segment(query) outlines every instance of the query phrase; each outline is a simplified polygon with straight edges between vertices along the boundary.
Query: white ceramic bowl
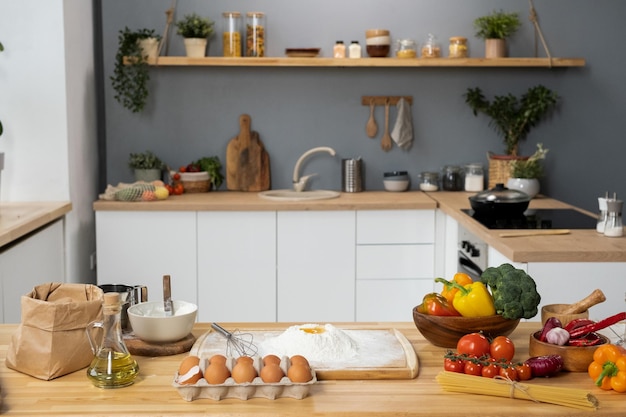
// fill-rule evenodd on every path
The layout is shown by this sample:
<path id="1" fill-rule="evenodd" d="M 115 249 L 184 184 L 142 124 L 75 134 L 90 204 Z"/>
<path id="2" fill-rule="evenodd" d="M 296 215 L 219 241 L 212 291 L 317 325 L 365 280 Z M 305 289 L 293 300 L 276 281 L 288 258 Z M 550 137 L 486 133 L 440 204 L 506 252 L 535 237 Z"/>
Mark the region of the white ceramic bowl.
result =
<path id="1" fill-rule="evenodd" d="M 196 318 L 197 310 L 197 305 L 183 301 L 173 300 L 174 316 L 165 316 L 164 310 L 163 301 L 156 301 L 140 303 L 132 306 L 128 308 L 128 315 L 133 331 L 137 337 L 148 342 L 173 342 L 184 338 L 191 332 Z"/>
<path id="2" fill-rule="evenodd" d="M 395 192 L 399 192 L 406 191 L 408 188 L 409 184 L 409 180 L 407 179 L 396 180 L 392 179 L 384 179 L 383 181 L 385 190 Z"/>

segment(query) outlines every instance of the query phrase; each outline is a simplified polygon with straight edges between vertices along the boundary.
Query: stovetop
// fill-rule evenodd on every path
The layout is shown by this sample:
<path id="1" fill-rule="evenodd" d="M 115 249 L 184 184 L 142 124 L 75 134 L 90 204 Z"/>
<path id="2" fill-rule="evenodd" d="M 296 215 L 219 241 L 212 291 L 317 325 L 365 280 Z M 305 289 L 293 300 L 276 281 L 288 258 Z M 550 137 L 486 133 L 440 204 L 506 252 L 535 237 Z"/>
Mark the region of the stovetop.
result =
<path id="1" fill-rule="evenodd" d="M 485 216 L 480 216 L 470 209 L 462 209 L 462 211 L 482 224 L 489 229 L 595 229 L 597 224 L 597 219 L 573 209 L 530 209 L 526 211 L 521 215 L 516 217 L 496 218 Z"/>

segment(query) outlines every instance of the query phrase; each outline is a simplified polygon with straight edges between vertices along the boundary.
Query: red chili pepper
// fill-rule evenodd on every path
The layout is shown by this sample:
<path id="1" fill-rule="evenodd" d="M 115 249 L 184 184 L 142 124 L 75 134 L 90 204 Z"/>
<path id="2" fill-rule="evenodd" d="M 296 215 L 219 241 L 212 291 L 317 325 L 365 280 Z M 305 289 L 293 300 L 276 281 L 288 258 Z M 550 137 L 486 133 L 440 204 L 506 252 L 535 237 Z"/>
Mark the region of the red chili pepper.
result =
<path id="1" fill-rule="evenodd" d="M 604 319 L 599 322 L 577 327 L 570 332 L 570 338 L 576 339 L 585 335 L 589 333 L 597 331 L 603 329 L 619 322 L 626 319 L 626 312 L 621 312 L 619 313 Z"/>
<path id="2" fill-rule="evenodd" d="M 584 326 L 596 323 L 592 320 L 584 318 L 578 318 L 580 319 L 575 319 L 571 321 L 565 326 L 564 325 L 564 329 L 571 333 L 574 329 Z"/>
<path id="3" fill-rule="evenodd" d="M 591 333 L 586 337 L 584 338 L 570 339 L 567 344 L 570 346 L 583 347 L 590 346 L 594 346 L 599 344 L 603 341 L 597 333 Z"/>

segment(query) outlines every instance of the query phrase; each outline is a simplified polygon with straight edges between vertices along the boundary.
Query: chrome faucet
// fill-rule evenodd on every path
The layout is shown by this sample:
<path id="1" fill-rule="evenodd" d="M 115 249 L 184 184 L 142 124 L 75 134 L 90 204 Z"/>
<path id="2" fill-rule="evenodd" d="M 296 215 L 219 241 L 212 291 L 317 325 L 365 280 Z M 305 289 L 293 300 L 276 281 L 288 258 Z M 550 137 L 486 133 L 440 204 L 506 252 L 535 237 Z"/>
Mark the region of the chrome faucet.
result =
<path id="1" fill-rule="evenodd" d="M 309 150 L 302 154 L 295 164 L 293 176 L 293 185 L 296 192 L 303 192 L 307 183 L 308 179 L 318 174 L 312 174 L 301 177 L 299 174 L 301 165 L 306 158 L 312 154 L 322 152 L 326 152 L 333 156 L 336 154 L 335 150 L 329 147 L 317 147 Z"/>

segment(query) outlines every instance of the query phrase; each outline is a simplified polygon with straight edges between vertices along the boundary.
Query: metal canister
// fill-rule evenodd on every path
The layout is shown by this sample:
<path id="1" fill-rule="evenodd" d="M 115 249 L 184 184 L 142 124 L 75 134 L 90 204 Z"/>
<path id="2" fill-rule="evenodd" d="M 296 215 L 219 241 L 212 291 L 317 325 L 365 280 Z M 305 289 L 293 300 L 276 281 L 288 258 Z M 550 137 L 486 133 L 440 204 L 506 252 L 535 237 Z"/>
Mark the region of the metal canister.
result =
<path id="1" fill-rule="evenodd" d="M 355 159 L 342 159 L 342 191 L 351 193 L 356 192 L 360 192 L 363 190 L 362 183 L 362 160 L 359 158 Z"/>

